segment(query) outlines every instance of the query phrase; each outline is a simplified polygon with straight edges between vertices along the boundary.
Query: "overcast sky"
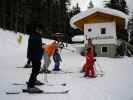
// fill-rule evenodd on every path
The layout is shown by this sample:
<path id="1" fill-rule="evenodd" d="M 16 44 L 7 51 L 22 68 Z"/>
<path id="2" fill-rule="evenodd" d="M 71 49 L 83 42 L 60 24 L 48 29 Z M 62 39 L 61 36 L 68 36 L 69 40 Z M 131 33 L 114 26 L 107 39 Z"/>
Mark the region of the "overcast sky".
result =
<path id="1" fill-rule="evenodd" d="M 82 11 L 86 10 L 88 5 L 90 1 L 91 0 L 73 0 L 71 1 L 74 6 L 76 3 L 79 3 L 79 7 L 80 6 Z M 97 7 L 103 7 L 103 5 L 102 1 L 106 1 L 104 0 L 92 0 L 92 1 L 96 8 Z M 133 0 L 126 0 L 127 2 L 128 7 L 133 10 Z"/>

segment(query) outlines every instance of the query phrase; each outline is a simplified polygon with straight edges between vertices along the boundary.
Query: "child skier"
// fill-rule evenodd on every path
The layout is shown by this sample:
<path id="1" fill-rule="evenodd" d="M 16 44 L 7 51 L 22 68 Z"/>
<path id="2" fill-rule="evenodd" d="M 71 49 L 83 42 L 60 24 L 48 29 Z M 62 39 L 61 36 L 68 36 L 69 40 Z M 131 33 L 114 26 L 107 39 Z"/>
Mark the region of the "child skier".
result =
<path id="1" fill-rule="evenodd" d="M 85 44 L 85 55 L 87 55 L 87 53 L 88 51 L 87 50 L 88 48 L 91 48 L 91 51 L 92 51 L 93 55 L 96 55 L 95 50 L 94 50 L 95 46 L 92 44 L 92 40 L 90 38 L 88 39 L 88 43 L 87 44 Z M 82 70 L 80 72 L 85 72 L 85 68 L 87 63 L 84 64 Z M 86 62 L 87 62 L 87 61 Z"/>
<path id="2" fill-rule="evenodd" d="M 43 26 L 34 24 L 35 29 L 33 33 L 31 35 L 30 33 L 30 38 L 28 42 L 28 51 L 29 49 L 28 53 L 30 54 L 28 54 L 30 61 L 31 59 L 32 67 L 32 71 L 30 75 L 29 80 L 27 83 L 27 89 L 24 91 L 31 93 L 42 93 L 43 91 L 36 87 L 34 86 L 36 85 L 40 85 L 42 84 L 43 86 L 43 83 L 37 80 L 37 77 L 39 73 L 41 66 L 41 60 L 43 55 L 42 42 L 42 38 L 41 40 L 42 36 L 41 37 L 42 33 L 42 27 Z"/>
<path id="3" fill-rule="evenodd" d="M 60 63 L 62 60 L 60 55 L 58 51 L 58 49 L 56 49 L 54 55 L 53 54 L 53 59 L 55 63 L 53 71 L 59 71 L 62 70 L 58 67 L 60 67 Z"/>
<path id="4" fill-rule="evenodd" d="M 93 50 L 90 46 L 87 50 L 86 59 L 86 64 L 84 65 L 85 67 L 84 71 L 85 69 L 85 73 L 84 77 L 97 77 L 95 75 L 94 64 L 95 60 L 93 54 Z"/>
<path id="5" fill-rule="evenodd" d="M 46 72 L 44 73 L 50 73 L 50 70 L 49 72 L 48 68 L 51 62 L 50 57 L 49 58 L 48 54 L 45 49 L 46 49 L 47 46 L 44 42 L 42 46 L 43 50 L 43 54 L 44 62 L 43 67 L 40 71 L 40 73 Z"/>
<path id="6" fill-rule="evenodd" d="M 40 73 L 46 72 L 44 73 L 49 73 L 52 71 L 48 70 L 48 68 L 51 62 L 51 58 L 50 60 L 51 56 L 53 56 L 53 55 L 55 51 L 57 47 L 58 49 L 58 43 L 57 45 L 56 41 L 55 41 L 51 43 L 44 47 L 43 46 L 44 52 L 44 62 L 45 62 L 43 66 L 43 68 L 41 68 Z"/>

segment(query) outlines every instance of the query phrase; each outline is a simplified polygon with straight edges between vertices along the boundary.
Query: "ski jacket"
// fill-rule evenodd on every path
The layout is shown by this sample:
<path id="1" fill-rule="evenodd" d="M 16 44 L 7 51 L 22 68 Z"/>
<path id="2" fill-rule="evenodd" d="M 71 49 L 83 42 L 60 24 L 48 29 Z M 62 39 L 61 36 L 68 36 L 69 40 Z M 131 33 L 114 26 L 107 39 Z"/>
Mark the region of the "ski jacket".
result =
<path id="1" fill-rule="evenodd" d="M 54 53 L 57 48 L 58 48 L 58 44 L 55 42 L 54 42 L 50 44 L 45 48 L 44 48 L 50 58 Z"/>
<path id="2" fill-rule="evenodd" d="M 86 50 L 88 48 L 92 48 L 92 49 L 94 56 L 98 56 L 97 55 L 95 51 L 95 46 L 96 45 L 92 44 L 92 40 L 90 39 L 88 39 L 88 43 L 86 45 L 85 43 Z"/>
<path id="3" fill-rule="evenodd" d="M 35 34 L 31 34 L 28 41 L 28 45 L 27 54 L 27 58 L 31 60 L 41 60 L 42 58 L 43 53 L 42 44 L 41 35 L 37 33 L 33 33 Z"/>
<path id="4" fill-rule="evenodd" d="M 93 65 L 94 63 L 94 58 L 92 49 L 89 51 L 87 51 L 86 58 L 86 64 L 89 65 Z"/>

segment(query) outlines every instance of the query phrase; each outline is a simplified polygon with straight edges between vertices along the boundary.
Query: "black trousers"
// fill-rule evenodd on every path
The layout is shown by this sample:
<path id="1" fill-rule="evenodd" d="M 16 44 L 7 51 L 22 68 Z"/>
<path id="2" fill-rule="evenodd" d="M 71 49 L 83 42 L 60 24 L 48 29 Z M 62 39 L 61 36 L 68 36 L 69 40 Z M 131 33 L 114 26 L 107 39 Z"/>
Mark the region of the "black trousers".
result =
<path id="1" fill-rule="evenodd" d="M 33 60 L 31 61 L 32 63 L 32 71 L 30 76 L 29 81 L 27 85 L 27 87 L 30 87 L 31 88 L 35 86 L 35 82 L 37 78 L 38 73 L 39 74 L 41 66 L 41 61 L 39 60 Z"/>
<path id="2" fill-rule="evenodd" d="M 27 64 L 30 64 L 31 62 L 31 60 L 29 58 L 27 61 Z"/>

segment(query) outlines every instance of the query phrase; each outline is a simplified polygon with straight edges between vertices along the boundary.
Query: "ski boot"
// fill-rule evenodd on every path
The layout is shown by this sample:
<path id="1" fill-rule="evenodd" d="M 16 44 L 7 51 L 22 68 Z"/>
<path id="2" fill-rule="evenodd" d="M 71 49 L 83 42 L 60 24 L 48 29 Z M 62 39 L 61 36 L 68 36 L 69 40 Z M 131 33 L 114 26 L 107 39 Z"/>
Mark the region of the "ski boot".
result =
<path id="1" fill-rule="evenodd" d="M 23 89 L 23 92 L 32 93 L 43 93 L 43 90 L 40 89 L 36 87 L 28 87 L 27 89 Z"/>
<path id="2" fill-rule="evenodd" d="M 32 65 L 28 64 L 27 64 L 23 67 L 26 68 L 32 68 Z"/>

